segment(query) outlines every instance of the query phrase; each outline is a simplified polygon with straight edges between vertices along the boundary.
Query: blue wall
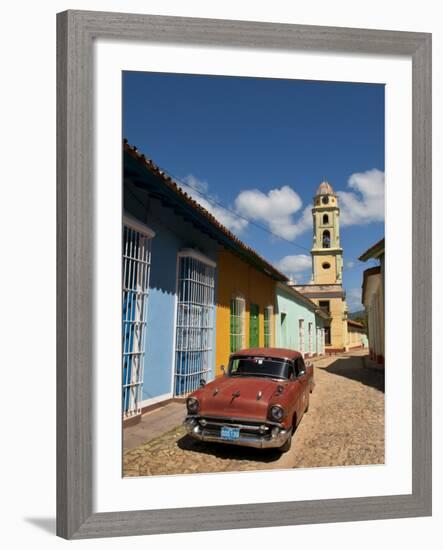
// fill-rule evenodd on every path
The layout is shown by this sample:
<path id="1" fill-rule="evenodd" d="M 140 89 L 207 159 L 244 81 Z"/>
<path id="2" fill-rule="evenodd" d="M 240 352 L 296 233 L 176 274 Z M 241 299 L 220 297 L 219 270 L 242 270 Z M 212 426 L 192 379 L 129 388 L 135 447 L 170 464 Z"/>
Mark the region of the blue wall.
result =
<path id="1" fill-rule="evenodd" d="M 209 258 L 216 262 L 218 246 L 216 242 L 196 229 L 193 225 L 189 223 L 142 190 L 134 186 L 126 180 L 124 202 L 126 212 L 148 226 L 156 234 L 151 243 L 151 264 L 146 335 L 145 344 L 144 379 L 142 394 L 142 401 L 148 400 L 167 394 L 171 394 L 173 390 L 173 377 L 175 357 L 176 292 L 177 260 L 178 252 L 186 248 L 196 249 Z M 215 373 L 215 353 L 211 362 Z M 215 346 L 215 321 L 214 324 L 214 339 L 213 350 Z"/>

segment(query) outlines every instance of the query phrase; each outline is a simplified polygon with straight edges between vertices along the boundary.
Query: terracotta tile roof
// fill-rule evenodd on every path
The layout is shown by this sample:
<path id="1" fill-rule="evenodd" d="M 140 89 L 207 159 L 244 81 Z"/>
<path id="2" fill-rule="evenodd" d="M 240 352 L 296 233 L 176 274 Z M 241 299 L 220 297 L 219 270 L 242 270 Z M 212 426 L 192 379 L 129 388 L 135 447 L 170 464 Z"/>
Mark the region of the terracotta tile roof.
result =
<path id="1" fill-rule="evenodd" d="M 373 245 L 360 256 L 359 259 L 361 261 L 366 261 L 371 258 L 377 253 L 383 250 L 384 252 L 384 236 L 382 239 Z"/>
<path id="2" fill-rule="evenodd" d="M 265 273 L 275 279 L 281 281 L 289 281 L 288 277 L 282 273 L 254 250 L 243 242 L 222 224 L 207 210 L 191 197 L 167 174 L 150 159 L 136 149 L 136 147 L 131 145 L 124 139 L 124 151 L 134 158 L 149 171 L 159 177 L 162 182 L 168 189 L 172 191 L 185 203 L 191 206 L 204 218 L 209 221 L 214 231 L 219 231 L 231 241 L 232 247 L 238 251 L 242 252 L 244 256 L 255 264 L 258 264 Z"/>
<path id="3" fill-rule="evenodd" d="M 365 326 L 361 323 L 354 320 L 348 319 L 347 322 L 347 324 L 353 326 L 357 328 L 365 329 Z"/>

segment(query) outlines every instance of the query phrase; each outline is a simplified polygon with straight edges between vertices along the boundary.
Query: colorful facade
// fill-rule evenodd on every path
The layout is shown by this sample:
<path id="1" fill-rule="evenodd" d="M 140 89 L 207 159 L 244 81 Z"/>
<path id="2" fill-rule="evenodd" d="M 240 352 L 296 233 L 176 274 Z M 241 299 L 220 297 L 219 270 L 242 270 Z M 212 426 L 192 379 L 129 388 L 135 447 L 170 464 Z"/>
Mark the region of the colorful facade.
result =
<path id="1" fill-rule="evenodd" d="M 288 280 L 285 276 L 221 225 L 210 213 L 194 201 L 153 163 L 129 145 L 124 144 L 124 205 L 122 251 L 122 383 L 123 416 L 126 422 L 136 422 L 144 411 L 169 399 L 184 397 L 199 387 L 201 380 L 210 380 L 220 373 L 220 364 L 226 364 L 231 352 L 244 347 L 274 345 L 274 307 L 276 282 Z"/>
<path id="2" fill-rule="evenodd" d="M 274 309 L 276 280 L 230 251 L 222 248 L 218 256 L 218 277 L 216 313 L 217 336 L 216 341 L 216 374 L 221 374 L 221 366 L 227 366 L 230 353 L 249 347 L 273 347 L 275 339 L 275 318 Z"/>
<path id="3" fill-rule="evenodd" d="M 306 357 L 310 357 L 325 354 L 325 331 L 324 327 L 329 317 L 313 302 L 285 283 L 278 283 L 276 289 L 276 313 L 275 320 L 276 326 L 276 346 L 278 347 L 294 349 L 300 352 Z"/>
<path id="4" fill-rule="evenodd" d="M 184 397 L 199 387 L 201 383 L 222 374 L 221 366 L 227 366 L 230 354 L 244 348 L 265 347 L 282 347 L 294 349 L 309 357 L 322 354 L 335 346 L 342 347 L 342 339 L 347 333 L 346 310 L 341 283 L 342 262 L 338 231 L 338 207 L 335 203 L 326 207 L 323 193 L 314 208 L 316 231 L 313 252 L 314 282 L 321 292 L 311 297 L 313 286 L 309 285 L 304 294 L 288 284 L 288 278 L 224 227 L 205 209 L 188 195 L 150 160 L 125 143 L 124 148 L 124 206 L 122 244 L 122 392 L 124 419 L 129 422 L 136 421 L 144 411 L 167 400 Z M 324 231 L 328 231 L 329 242 L 324 241 Z M 336 197 L 328 193 L 328 198 L 335 201 Z"/>
<path id="5" fill-rule="evenodd" d="M 214 375 L 215 306 L 217 256 L 219 246 L 218 241 L 200 230 L 187 218 L 170 208 L 167 202 L 167 190 L 159 177 L 145 168 L 138 160 L 127 153 L 125 157 L 123 256 L 123 409 L 127 418 L 138 415 L 147 407 L 186 393 L 199 385 L 200 379 L 211 379 Z"/>

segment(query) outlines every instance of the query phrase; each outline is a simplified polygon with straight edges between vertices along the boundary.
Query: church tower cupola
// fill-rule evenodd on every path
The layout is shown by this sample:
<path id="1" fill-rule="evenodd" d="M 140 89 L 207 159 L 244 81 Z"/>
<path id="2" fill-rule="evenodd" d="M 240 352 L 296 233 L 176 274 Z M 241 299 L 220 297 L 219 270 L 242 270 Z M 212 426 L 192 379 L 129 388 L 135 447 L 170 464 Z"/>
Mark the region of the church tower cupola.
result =
<path id="1" fill-rule="evenodd" d="M 325 180 L 320 183 L 313 201 L 314 205 L 312 209 L 313 219 L 313 246 L 311 250 L 312 260 L 312 282 L 316 284 L 334 284 L 342 282 L 343 260 L 343 251 L 340 245 L 339 221 L 340 211 L 338 203 L 338 198 L 334 191 L 332 185 Z"/>

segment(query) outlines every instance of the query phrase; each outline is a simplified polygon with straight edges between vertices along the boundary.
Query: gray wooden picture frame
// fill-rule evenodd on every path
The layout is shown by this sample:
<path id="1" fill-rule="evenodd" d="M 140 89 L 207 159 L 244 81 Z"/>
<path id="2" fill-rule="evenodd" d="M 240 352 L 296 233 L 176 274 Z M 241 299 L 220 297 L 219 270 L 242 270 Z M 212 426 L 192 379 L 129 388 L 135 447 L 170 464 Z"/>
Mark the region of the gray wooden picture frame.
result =
<path id="1" fill-rule="evenodd" d="M 267 23 L 80 11 L 67 11 L 57 15 L 57 330 L 57 534 L 67 539 L 197 531 L 423 516 L 431 515 L 431 84 L 431 34 L 421 33 Z M 98 38 L 239 47 L 409 56 L 412 60 L 413 174 L 413 263 L 412 404 L 412 494 L 403 495 L 172 509 L 144 510 L 125 512 L 93 513 L 92 441 L 93 357 L 93 275 L 94 271 L 93 190 L 93 41 Z"/>

